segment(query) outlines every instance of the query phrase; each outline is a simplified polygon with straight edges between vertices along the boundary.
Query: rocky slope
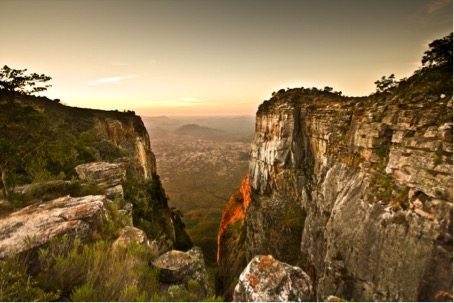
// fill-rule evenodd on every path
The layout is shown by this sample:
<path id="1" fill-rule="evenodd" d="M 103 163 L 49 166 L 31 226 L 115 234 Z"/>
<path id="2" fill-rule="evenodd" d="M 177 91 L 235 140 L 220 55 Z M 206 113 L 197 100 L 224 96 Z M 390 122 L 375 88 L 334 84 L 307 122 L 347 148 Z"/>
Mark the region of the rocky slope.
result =
<path id="1" fill-rule="evenodd" d="M 45 98 L 0 92 L 0 105 L 5 110 L 0 115 L 0 138 L 1 148 L 19 143 L 14 140 L 24 134 L 33 144 L 19 146 L 30 151 L 23 160 L 10 153 L 10 159 L 4 155 L 0 156 L 2 173 L 7 172 L 5 180 L 10 187 L 1 198 L 0 209 L 0 261 L 17 255 L 32 256 L 31 263 L 36 263 L 38 248 L 47 248 L 55 238 L 67 236 L 91 243 L 102 240 L 114 243 L 112 247 L 125 246 L 132 242 L 147 246 L 150 254 L 156 257 L 172 249 L 189 249 L 192 245 L 177 210 L 169 209 L 165 192 L 157 175 L 155 158 L 151 150 L 149 137 L 141 119 L 132 112 L 104 111 L 68 107 Z M 46 175 L 46 179 L 28 184 L 17 185 L 18 180 L 30 180 L 39 175 Z M 40 124 L 27 124 L 26 116 L 40 119 Z M 56 174 L 51 170 L 58 166 L 62 171 Z M 203 256 L 200 254 L 199 267 L 203 267 Z M 33 161 L 39 157 L 45 161 Z M 34 150 L 35 141 L 39 149 Z M 40 140 L 47 144 L 40 145 Z M 35 130 L 31 125 L 40 128 Z M 54 128 L 60 130 L 53 133 Z M 185 280 L 192 279 L 190 275 Z"/>
<path id="2" fill-rule="evenodd" d="M 326 300 L 331 294 L 346 299 L 373 301 L 377 300 L 394 301 L 443 300 L 452 296 L 452 145 L 452 69 L 434 68 L 420 71 L 391 91 L 362 98 L 352 98 L 313 89 L 298 89 L 282 90 L 260 106 L 256 117 L 256 132 L 252 147 L 249 175 L 249 182 L 252 189 L 251 200 L 234 223 L 221 222 L 218 262 L 220 266 L 218 290 L 229 297 L 245 264 L 257 255 L 271 255 L 281 261 L 300 266 L 312 279 L 317 300 Z M 231 212 L 239 207 L 230 202 L 224 213 Z M 241 261 L 237 255 L 245 255 Z"/>

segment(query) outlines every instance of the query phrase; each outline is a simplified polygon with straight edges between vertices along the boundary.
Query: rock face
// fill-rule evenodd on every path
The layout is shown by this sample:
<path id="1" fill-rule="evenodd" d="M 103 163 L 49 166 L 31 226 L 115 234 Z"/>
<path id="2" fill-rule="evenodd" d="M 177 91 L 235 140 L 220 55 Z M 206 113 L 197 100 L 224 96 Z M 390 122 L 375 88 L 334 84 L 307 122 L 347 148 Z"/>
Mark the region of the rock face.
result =
<path id="1" fill-rule="evenodd" d="M 210 295 L 210 289 L 208 281 L 208 276 L 204 262 L 203 255 L 201 249 L 197 247 L 194 247 L 187 252 L 173 250 L 159 256 L 153 263 L 154 266 L 159 269 L 159 278 L 161 282 L 167 285 L 182 285 L 186 283 L 191 279 L 197 281 L 202 288 L 206 295 Z"/>
<path id="2" fill-rule="evenodd" d="M 107 188 L 116 186 L 120 184 L 124 179 L 126 175 L 125 165 L 118 163 L 96 162 L 77 165 L 75 168 L 80 180 L 87 182 L 91 182 L 96 184 L 100 187 L 104 187 Z"/>
<path id="3" fill-rule="evenodd" d="M 89 237 L 91 232 L 102 219 L 104 211 L 105 196 L 88 196 L 76 198 L 66 196 L 41 204 L 28 206 L 1 219 L 0 224 L 1 235 L 0 240 L 0 259 L 12 256 L 19 253 L 38 247 L 48 242 L 51 238 L 67 234 L 72 235 L 76 235 L 83 239 Z"/>
<path id="4" fill-rule="evenodd" d="M 241 274 L 238 283 L 235 288 L 233 299 L 234 301 L 247 302 L 286 302 L 291 301 L 304 302 L 313 301 L 314 297 L 311 279 L 304 271 L 299 268 L 279 261 L 269 255 L 267 256 L 258 256 L 254 257 Z"/>
<path id="5" fill-rule="evenodd" d="M 217 288 L 222 291 L 222 296 L 227 300 L 231 300 L 233 291 L 235 284 L 233 282 L 246 265 L 247 261 L 243 247 L 245 238 L 244 239 L 245 232 L 243 224 L 246 213 L 252 198 L 251 193 L 251 188 L 249 178 L 245 177 L 241 183 L 240 190 L 231 196 L 224 209 L 221 220 L 221 224 L 218 231 L 218 246 L 217 259 L 219 267 L 217 278 Z"/>
<path id="6" fill-rule="evenodd" d="M 258 108 L 249 177 L 253 195 L 243 222 L 236 233 L 223 236 L 224 240 L 237 245 L 229 247 L 220 245 L 219 260 L 220 268 L 228 268 L 231 257 L 239 251 L 244 253 L 248 262 L 257 255 L 270 254 L 279 260 L 299 266 L 310 275 L 317 300 L 324 300 L 331 295 L 346 299 L 373 301 L 405 301 L 438 300 L 444 292 L 452 296 L 452 181 L 452 73 L 432 69 L 430 82 L 425 71 L 417 73 L 399 86 L 395 91 L 362 98 L 350 98 L 310 89 L 283 90 Z M 241 236 L 245 240 L 236 242 L 231 240 Z M 224 285 L 230 285 L 231 281 L 223 281 Z"/>
<path id="7" fill-rule="evenodd" d="M 95 113 L 99 112 L 104 114 L 95 114 L 95 125 L 94 127 L 99 140 L 108 140 L 124 150 L 128 156 L 128 161 L 140 171 L 144 178 L 149 178 L 156 173 L 156 162 L 154 154 L 151 151 L 150 141 L 149 136 L 140 117 L 134 115 L 118 117 L 111 117 L 105 112 L 99 111 L 95 111 Z"/>

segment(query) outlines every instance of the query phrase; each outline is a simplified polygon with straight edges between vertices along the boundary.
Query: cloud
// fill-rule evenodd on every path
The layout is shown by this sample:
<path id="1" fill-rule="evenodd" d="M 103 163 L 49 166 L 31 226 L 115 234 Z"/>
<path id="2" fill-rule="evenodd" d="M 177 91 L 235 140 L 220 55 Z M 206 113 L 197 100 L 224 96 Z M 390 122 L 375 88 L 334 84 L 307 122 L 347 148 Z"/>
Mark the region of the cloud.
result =
<path id="1" fill-rule="evenodd" d="M 121 81 L 135 78 L 140 77 L 137 75 L 129 75 L 125 76 L 114 76 L 101 78 L 89 81 L 88 84 L 92 86 L 108 84 L 115 84 Z"/>
<path id="2" fill-rule="evenodd" d="M 444 9 L 452 3 L 452 0 L 430 0 L 427 5 L 426 9 L 428 14 L 431 15 L 435 14 Z"/>

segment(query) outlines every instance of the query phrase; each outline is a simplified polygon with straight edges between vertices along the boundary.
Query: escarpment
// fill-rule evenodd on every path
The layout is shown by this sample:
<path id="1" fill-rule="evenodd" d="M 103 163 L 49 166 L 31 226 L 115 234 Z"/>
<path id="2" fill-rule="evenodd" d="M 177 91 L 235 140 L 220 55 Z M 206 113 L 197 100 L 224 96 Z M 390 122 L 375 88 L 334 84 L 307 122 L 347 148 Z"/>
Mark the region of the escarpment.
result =
<path id="1" fill-rule="evenodd" d="M 452 181 L 452 69 L 437 67 L 419 71 L 392 90 L 359 98 L 346 97 L 313 89 L 293 89 L 280 91 L 259 107 L 256 120 L 256 132 L 252 147 L 249 175 L 251 190 L 251 200 L 242 221 L 237 224 L 221 224 L 218 260 L 222 282 L 217 290 L 229 296 L 246 264 L 257 255 L 272 255 L 277 260 L 301 267 L 311 278 L 317 300 L 326 300 L 330 295 L 351 300 L 417 301 L 452 299 Z M 231 262 L 239 252 L 244 256 L 240 267 Z"/>
<path id="2" fill-rule="evenodd" d="M 2 111 L 0 118 L 2 143 L 7 147 L 0 160 L 3 193 L 0 197 L 0 211 L 4 218 L 0 219 L 1 225 L 10 226 L 0 232 L 0 257 L 10 256 L 34 247 L 42 246 L 56 236 L 71 234 L 84 239 L 90 238 L 112 224 L 118 227 L 132 225 L 141 228 L 151 240 L 157 240 L 160 251 L 173 248 L 189 249 L 192 244 L 179 217 L 168 207 L 166 195 L 157 174 L 155 157 L 151 150 L 149 136 L 140 117 L 131 112 L 106 111 L 69 107 L 42 97 L 25 96 L 13 93 L 0 92 L 0 104 Z M 25 238 L 34 238 L 33 243 L 25 243 Z M 117 222 L 112 223 L 112 217 L 116 217 Z M 39 224 L 30 223 L 36 221 L 43 222 Z"/>

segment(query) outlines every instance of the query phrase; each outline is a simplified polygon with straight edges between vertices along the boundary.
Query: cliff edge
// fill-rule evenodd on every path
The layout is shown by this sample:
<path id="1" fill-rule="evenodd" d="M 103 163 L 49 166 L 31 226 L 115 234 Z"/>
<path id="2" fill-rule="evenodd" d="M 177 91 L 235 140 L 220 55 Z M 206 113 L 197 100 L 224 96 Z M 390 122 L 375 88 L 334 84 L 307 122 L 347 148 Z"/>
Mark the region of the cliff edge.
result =
<path id="1" fill-rule="evenodd" d="M 248 179 L 252 189 L 251 200 L 241 219 L 230 225 L 222 222 L 219 238 L 230 245 L 219 244 L 218 260 L 220 267 L 218 290 L 229 298 L 239 275 L 247 263 L 257 255 L 271 255 L 280 261 L 301 267 L 311 277 L 317 300 L 326 300 L 331 294 L 348 300 L 371 301 L 419 301 L 452 299 L 452 205 L 453 199 L 452 150 L 452 67 L 440 66 L 421 70 L 392 90 L 365 97 L 352 98 L 314 89 L 292 89 L 280 91 L 258 108 Z"/>

